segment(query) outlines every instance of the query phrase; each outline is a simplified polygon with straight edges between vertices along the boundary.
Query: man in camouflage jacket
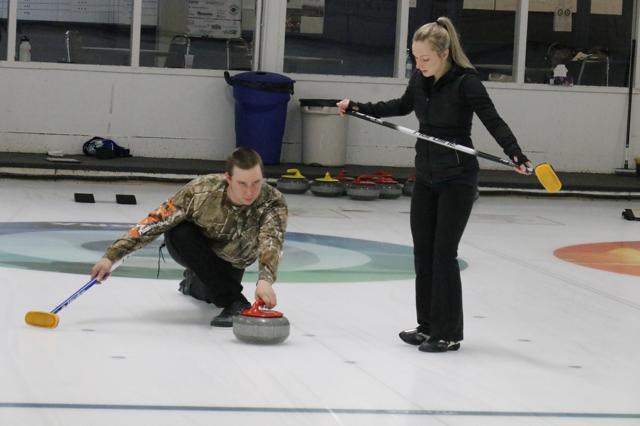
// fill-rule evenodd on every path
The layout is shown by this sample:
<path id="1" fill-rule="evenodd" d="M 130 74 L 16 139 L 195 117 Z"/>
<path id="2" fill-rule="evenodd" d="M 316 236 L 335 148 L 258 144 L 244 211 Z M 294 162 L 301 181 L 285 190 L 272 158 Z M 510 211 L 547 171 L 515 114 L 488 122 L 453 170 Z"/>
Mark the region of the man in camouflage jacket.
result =
<path id="1" fill-rule="evenodd" d="M 108 247 L 104 255 L 93 268 L 91 274 L 100 281 L 108 277 L 113 263 L 150 242 L 164 233 L 166 245 L 172 257 L 186 268 L 185 279 L 180 284 L 180 292 L 224 308 L 210 323 L 214 326 L 230 327 L 233 316 L 250 305 L 242 293 L 242 276 L 246 267 L 258 260 L 259 264 L 259 274 L 255 294 L 256 299 L 262 299 L 267 307 L 275 307 L 277 300 L 272 285 L 275 281 L 283 244 L 288 212 L 286 203 L 281 193 L 264 182 L 262 161 L 255 151 L 239 147 L 227 158 L 227 170 L 225 174 L 211 174 L 194 179 Z"/>

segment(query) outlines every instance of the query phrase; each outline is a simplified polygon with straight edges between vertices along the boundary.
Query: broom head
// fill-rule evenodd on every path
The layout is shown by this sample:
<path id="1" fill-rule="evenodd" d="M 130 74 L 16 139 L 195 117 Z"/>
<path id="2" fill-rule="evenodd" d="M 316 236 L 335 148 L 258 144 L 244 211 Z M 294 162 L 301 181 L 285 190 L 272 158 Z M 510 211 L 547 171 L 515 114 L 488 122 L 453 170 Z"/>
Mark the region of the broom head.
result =
<path id="1" fill-rule="evenodd" d="M 546 163 L 542 163 L 535 167 L 534 171 L 540 183 L 548 192 L 553 193 L 560 191 L 562 184 L 554 170 L 550 164 Z"/>
<path id="2" fill-rule="evenodd" d="M 32 311 L 28 311 L 25 316 L 25 322 L 29 325 L 47 328 L 53 328 L 57 327 L 59 321 L 59 317 L 55 314 L 50 312 Z"/>

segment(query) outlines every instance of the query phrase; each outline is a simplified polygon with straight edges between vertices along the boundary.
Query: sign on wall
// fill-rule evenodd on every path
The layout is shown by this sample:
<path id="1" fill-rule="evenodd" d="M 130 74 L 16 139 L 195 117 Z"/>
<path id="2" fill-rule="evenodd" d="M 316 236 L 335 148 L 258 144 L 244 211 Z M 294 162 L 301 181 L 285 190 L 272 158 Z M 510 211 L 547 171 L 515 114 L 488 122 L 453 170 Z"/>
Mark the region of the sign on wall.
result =
<path id="1" fill-rule="evenodd" d="M 242 4 L 241 0 L 191 0 L 188 2 L 187 15 L 187 31 L 190 36 L 195 37 L 226 38 L 241 38 L 241 32 Z"/>

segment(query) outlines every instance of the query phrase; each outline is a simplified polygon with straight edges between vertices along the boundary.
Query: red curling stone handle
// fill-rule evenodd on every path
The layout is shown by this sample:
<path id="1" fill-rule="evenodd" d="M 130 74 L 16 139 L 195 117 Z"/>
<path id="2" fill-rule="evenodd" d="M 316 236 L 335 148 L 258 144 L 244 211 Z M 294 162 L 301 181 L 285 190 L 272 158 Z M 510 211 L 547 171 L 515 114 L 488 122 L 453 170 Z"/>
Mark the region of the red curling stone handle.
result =
<path id="1" fill-rule="evenodd" d="M 278 311 L 262 309 L 261 307 L 266 304 L 263 300 L 257 299 L 251 307 L 247 309 L 240 312 L 240 314 L 247 316 L 255 317 L 272 318 L 278 318 L 283 317 L 283 313 Z"/>

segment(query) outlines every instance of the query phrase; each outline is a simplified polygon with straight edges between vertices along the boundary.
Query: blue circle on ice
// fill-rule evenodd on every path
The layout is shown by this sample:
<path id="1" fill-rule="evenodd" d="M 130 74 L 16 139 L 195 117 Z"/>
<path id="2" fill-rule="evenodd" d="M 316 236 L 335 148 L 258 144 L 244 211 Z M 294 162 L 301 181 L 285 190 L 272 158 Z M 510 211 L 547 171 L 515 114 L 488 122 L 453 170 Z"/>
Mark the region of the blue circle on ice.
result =
<path id="1" fill-rule="evenodd" d="M 293 232 L 286 232 L 284 254 L 278 271 L 278 282 L 358 282 L 413 279 L 414 275 L 412 247 L 378 241 Z M 88 275 L 91 268 L 109 244 L 128 230 L 132 224 L 81 222 L 12 222 L 0 224 L 0 266 Z M 115 276 L 146 278 L 157 278 L 159 248 L 162 242 L 161 237 L 128 257 L 126 262 L 114 272 Z M 160 261 L 160 279 L 178 280 L 182 278 L 183 267 L 174 262 L 164 249 L 164 261 Z M 243 281 L 255 281 L 257 277 L 257 265 L 248 267 Z M 460 259 L 461 270 L 467 265 Z"/>

